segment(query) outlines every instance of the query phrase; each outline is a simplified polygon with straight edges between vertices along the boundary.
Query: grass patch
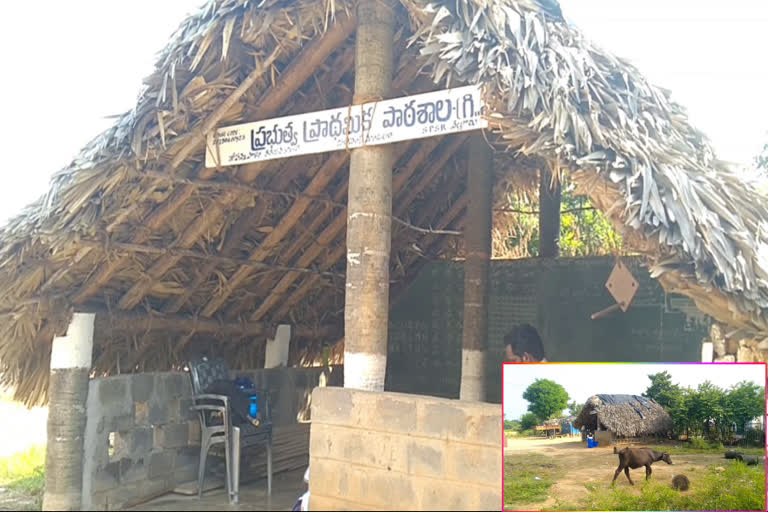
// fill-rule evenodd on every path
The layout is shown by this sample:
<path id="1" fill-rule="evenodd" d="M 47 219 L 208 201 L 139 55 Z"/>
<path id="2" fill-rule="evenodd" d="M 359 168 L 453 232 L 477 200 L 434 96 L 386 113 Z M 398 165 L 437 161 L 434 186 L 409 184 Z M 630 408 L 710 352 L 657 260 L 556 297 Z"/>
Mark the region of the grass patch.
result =
<path id="1" fill-rule="evenodd" d="M 45 446 L 31 446 L 28 450 L 6 457 L 0 458 L 0 485 L 5 491 L 0 497 L 3 508 L 10 506 L 17 510 L 41 510 L 44 481 Z"/>
<path id="2" fill-rule="evenodd" d="M 512 503 L 533 503 L 543 501 L 547 499 L 550 487 L 554 484 L 559 473 L 554 458 L 541 455 L 529 454 L 518 457 L 507 459 L 504 465 L 504 492 L 505 508 L 509 508 Z"/>
<path id="3" fill-rule="evenodd" d="M 765 475 L 764 468 L 759 466 L 747 466 L 735 460 L 722 472 L 716 471 L 713 466 L 691 478 L 691 491 L 682 493 L 671 488 L 668 484 L 653 480 L 636 484 L 635 488 L 614 486 L 608 488 L 600 484 L 586 484 L 589 494 L 582 508 L 586 510 L 669 510 L 676 511 L 699 510 L 735 510 L 752 511 L 765 510 Z M 639 496 L 636 489 L 640 490 Z"/>
<path id="4" fill-rule="evenodd" d="M 666 452 L 671 455 L 687 455 L 710 454 L 718 454 L 724 457 L 725 451 L 732 449 L 750 455 L 765 455 L 765 449 L 758 447 L 744 447 L 730 448 L 724 447 L 718 443 L 713 445 L 705 444 L 701 444 L 698 448 L 685 444 L 681 444 L 677 446 L 667 445 L 659 445 L 649 446 L 651 449 L 662 452 Z"/>

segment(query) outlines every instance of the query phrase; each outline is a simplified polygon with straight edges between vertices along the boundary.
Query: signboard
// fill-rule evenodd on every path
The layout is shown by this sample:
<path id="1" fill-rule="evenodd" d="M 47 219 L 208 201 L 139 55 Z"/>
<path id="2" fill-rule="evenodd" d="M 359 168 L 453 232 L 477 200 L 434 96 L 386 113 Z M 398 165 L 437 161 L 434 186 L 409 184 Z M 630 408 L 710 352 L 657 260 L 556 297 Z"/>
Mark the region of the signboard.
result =
<path id="1" fill-rule="evenodd" d="M 225 127 L 207 135 L 206 167 L 230 166 L 287 157 L 357 148 L 368 145 L 378 145 L 486 128 L 485 110 L 479 86 L 473 85 L 370 103 Z"/>

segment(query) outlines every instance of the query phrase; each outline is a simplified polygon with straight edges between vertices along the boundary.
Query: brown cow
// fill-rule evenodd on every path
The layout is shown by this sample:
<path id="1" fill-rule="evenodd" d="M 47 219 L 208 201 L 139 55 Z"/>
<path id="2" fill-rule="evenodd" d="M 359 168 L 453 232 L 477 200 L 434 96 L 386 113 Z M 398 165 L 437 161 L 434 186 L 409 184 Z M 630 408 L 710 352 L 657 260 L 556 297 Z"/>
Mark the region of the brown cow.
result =
<path id="1" fill-rule="evenodd" d="M 652 472 L 651 465 L 655 462 L 662 460 L 668 464 L 673 464 L 668 453 L 655 451 L 649 448 L 639 448 L 629 447 L 619 450 L 614 446 L 614 453 L 619 455 L 619 466 L 616 471 L 612 482 L 614 482 L 623 469 L 629 481 L 630 485 L 634 485 L 629 473 L 629 469 L 636 469 L 644 466 L 646 469 L 646 480 L 648 480 Z"/>

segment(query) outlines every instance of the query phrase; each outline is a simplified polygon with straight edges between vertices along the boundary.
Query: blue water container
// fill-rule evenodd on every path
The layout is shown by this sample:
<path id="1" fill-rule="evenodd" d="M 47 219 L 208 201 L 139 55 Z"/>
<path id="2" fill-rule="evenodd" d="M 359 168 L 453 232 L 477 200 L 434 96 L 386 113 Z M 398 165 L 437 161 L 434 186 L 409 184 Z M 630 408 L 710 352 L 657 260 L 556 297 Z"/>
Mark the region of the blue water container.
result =
<path id="1" fill-rule="evenodd" d="M 254 419 L 258 417 L 258 397 L 256 396 L 251 396 L 250 398 L 249 415 Z"/>
<path id="2" fill-rule="evenodd" d="M 592 439 L 588 438 L 587 439 L 587 447 L 589 448 L 593 448 L 594 446 L 594 441 Z"/>
<path id="3" fill-rule="evenodd" d="M 593 443 L 593 447 L 598 447 L 599 442 L 595 441 Z"/>

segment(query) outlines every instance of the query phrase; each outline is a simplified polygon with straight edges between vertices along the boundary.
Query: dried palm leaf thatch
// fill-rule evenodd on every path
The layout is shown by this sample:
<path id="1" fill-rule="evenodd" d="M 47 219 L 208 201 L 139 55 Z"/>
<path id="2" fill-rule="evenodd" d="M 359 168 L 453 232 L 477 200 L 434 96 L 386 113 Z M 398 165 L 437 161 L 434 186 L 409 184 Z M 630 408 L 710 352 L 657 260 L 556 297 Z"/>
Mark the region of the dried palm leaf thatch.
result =
<path id="1" fill-rule="evenodd" d="M 768 229 L 768 202 L 741 176 L 716 158 L 708 139 L 689 124 L 685 110 L 669 98 L 668 92 L 650 84 L 635 67 L 590 43 L 579 31 L 545 12 L 537 2 L 520 0 L 469 0 L 457 2 L 403 0 L 411 15 L 414 34 L 412 40 L 432 66 L 434 80 L 449 83 L 487 83 L 492 125 L 510 150 L 551 161 L 555 167 L 579 171 L 577 180 L 596 205 L 599 197 L 611 198 L 599 204 L 615 223 L 653 242 L 653 276 L 676 270 L 688 285 L 683 292 L 695 298 L 707 295 L 712 287 L 722 291 L 722 308 L 709 308 L 708 312 L 732 324 L 731 309 L 748 317 L 740 322 L 760 331 L 768 330 L 768 317 L 763 313 L 768 304 Z"/>
<path id="2" fill-rule="evenodd" d="M 582 410 L 573 423 L 575 427 L 579 429 L 583 428 L 596 431 L 599 425 L 601 430 L 608 430 L 618 437 L 630 438 L 648 435 L 666 435 L 672 431 L 673 423 L 671 418 L 664 408 L 652 399 L 636 395 L 619 395 L 599 394 L 591 397 L 587 400 Z"/>
<path id="3" fill-rule="evenodd" d="M 354 0 L 211 0 L 181 24 L 148 76 L 134 109 L 117 117 L 114 125 L 89 143 L 71 163 L 53 176 L 48 193 L 0 228 L 0 336 L 0 383 L 17 389 L 17 397 L 31 404 L 45 400 L 50 341 L 73 308 L 178 315 L 224 322 L 243 321 L 255 313 L 267 329 L 283 322 L 310 328 L 342 321 L 344 290 L 337 278 L 320 273 L 344 273 L 347 168 L 346 154 L 318 155 L 222 169 L 204 169 L 204 133 L 219 126 L 346 105 L 354 92 Z M 398 59 L 393 94 L 413 94 L 445 85 L 483 82 L 493 132 L 487 138 L 497 151 L 496 202 L 504 206 L 508 194 L 535 196 L 538 169 L 565 171 L 622 232 L 627 246 L 650 256 L 653 274 L 668 288 L 692 297 L 703 310 L 725 323 L 768 334 L 768 268 L 765 200 L 743 179 L 714 157 L 708 140 L 688 123 L 684 110 L 627 63 L 598 48 L 535 0 L 400 0 L 395 48 Z M 462 256 L 462 238 L 420 232 L 412 227 L 460 230 L 467 206 L 464 178 L 450 175 L 463 140 L 454 135 L 431 145 L 430 139 L 402 144 L 394 175 L 402 187 L 392 200 L 400 216 L 392 246 L 395 278 L 409 280 L 426 259 L 408 248 L 415 244 L 431 257 Z M 192 351 L 213 347 L 232 364 L 258 364 L 265 334 L 245 340 L 192 331 L 180 336 L 149 329 L 144 333 L 112 333 L 95 340 L 96 369 L 103 373 L 165 368 L 180 364 Z M 306 345 L 318 347 L 335 341 L 317 336 Z M 407 160 L 416 155 L 423 160 L 409 169 Z M 254 209 L 263 210 L 254 221 L 246 216 Z"/>

